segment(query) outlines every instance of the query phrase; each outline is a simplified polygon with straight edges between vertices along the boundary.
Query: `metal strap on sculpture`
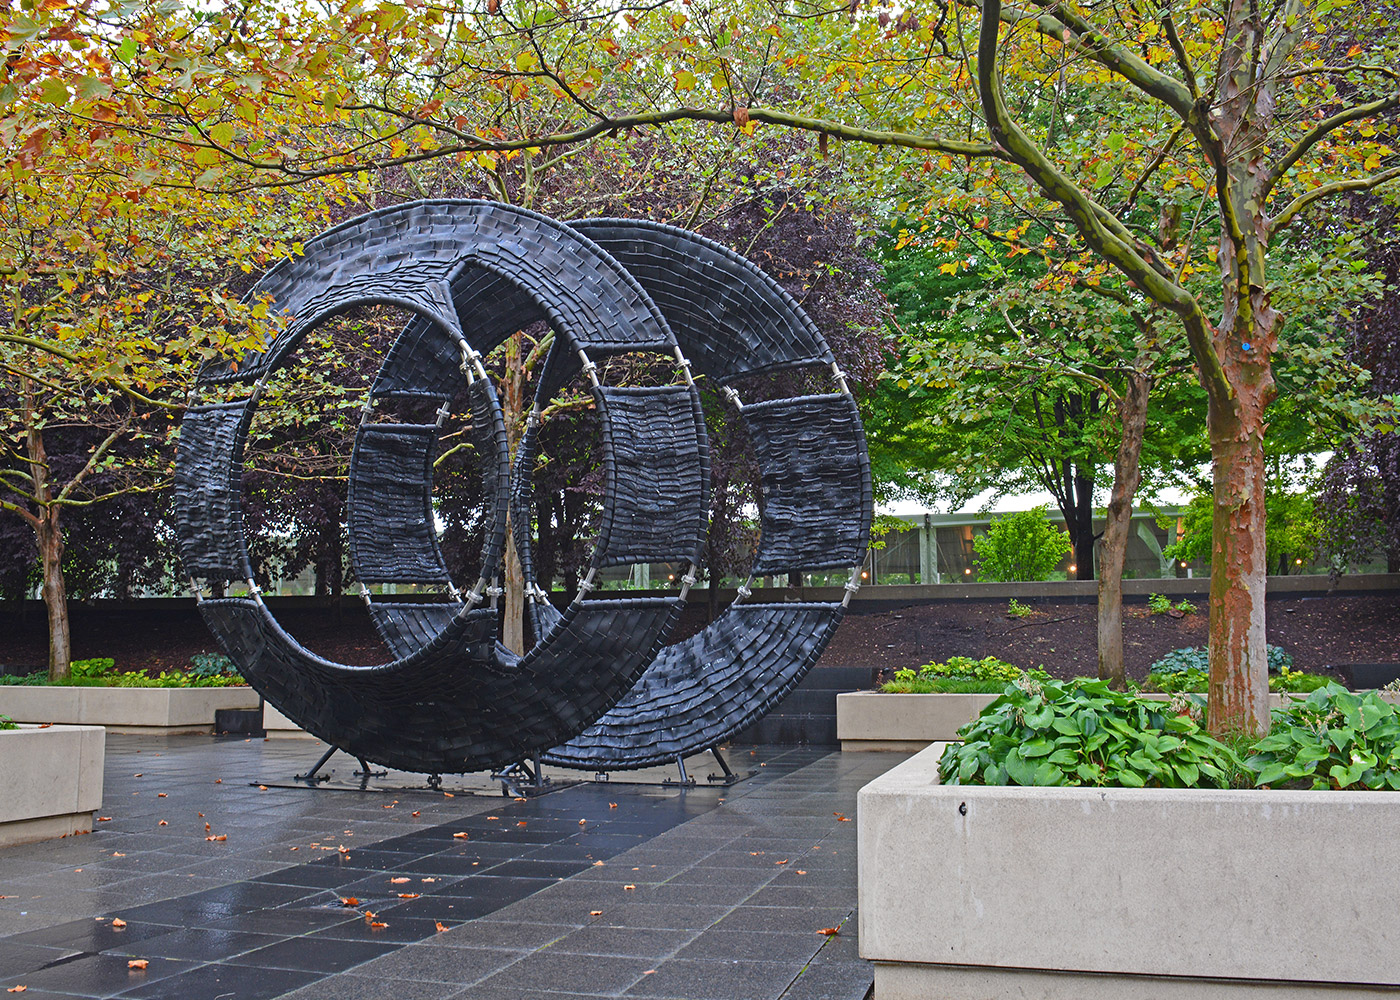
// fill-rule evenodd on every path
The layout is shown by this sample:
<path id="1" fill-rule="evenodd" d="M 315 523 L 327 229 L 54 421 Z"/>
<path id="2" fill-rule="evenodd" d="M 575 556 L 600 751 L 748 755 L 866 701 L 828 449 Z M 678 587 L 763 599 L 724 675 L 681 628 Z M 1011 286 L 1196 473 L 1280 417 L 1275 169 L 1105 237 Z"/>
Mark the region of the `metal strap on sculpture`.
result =
<path id="1" fill-rule="evenodd" d="M 451 306 L 451 282 L 471 270 L 517 285 L 557 331 L 561 343 L 590 367 L 589 352 L 658 351 L 673 357 L 677 346 L 664 320 L 631 276 L 587 239 L 534 213 L 482 202 L 424 202 L 376 212 L 331 230 L 305 247 L 305 256 L 272 269 L 251 294 L 267 296 L 290 320 L 264 350 L 202 372 L 204 387 L 256 384 L 245 400 L 193 408 L 177 461 L 177 524 L 187 572 L 219 584 L 247 580 L 251 596 L 200 600 L 207 624 L 253 686 L 296 723 L 328 742 L 364 759 L 412 771 L 456 772 L 508 765 L 573 736 L 625 694 L 652 658 L 684 598 L 574 601 L 544 638 L 523 657 L 506 656 L 495 640 L 495 611 L 476 608 L 496 570 L 494 562 L 482 566 L 480 579 L 439 630 L 421 646 L 382 666 L 360 667 L 329 662 L 302 647 L 277 624 L 256 591 L 238 512 L 243 440 L 264 380 L 290 362 L 299 343 L 318 322 L 359 304 L 388 303 L 409 309 L 455 347 L 454 377 L 485 380 L 480 357 L 503 337 L 504 317 L 466 329 Z M 362 432 L 357 443 L 399 454 L 401 467 L 423 471 L 404 491 L 355 485 L 356 499 L 392 509 L 401 524 L 418 523 L 427 465 L 421 454 L 422 433 L 383 428 Z M 696 558 L 703 541 L 709 482 L 701 475 L 700 487 L 676 501 L 672 523 L 679 528 L 664 558 Z M 697 397 L 692 400 L 693 421 L 671 421 L 669 446 L 686 453 L 706 450 Z M 370 560 L 368 539 L 359 536 L 354 550 L 379 577 L 389 576 L 393 548 Z M 414 574 L 432 560 L 437 548 L 424 540 L 414 551 Z M 440 377 L 437 385 L 383 387 L 438 395 L 451 381 Z M 493 507 L 503 509 L 508 483 L 499 473 Z M 495 433 L 498 470 L 505 467 L 504 439 Z M 423 636 L 437 624 L 426 616 L 417 620 Z"/>

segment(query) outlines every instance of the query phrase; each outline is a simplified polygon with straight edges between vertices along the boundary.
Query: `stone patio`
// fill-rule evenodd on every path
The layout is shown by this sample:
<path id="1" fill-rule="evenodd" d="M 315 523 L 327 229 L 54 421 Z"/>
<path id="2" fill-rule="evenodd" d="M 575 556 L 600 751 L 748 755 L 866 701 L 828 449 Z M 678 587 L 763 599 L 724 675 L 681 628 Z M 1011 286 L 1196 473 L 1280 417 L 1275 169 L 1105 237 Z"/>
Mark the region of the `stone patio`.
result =
<path id="1" fill-rule="evenodd" d="M 408 788 L 422 777 L 391 773 L 353 791 L 355 761 L 337 754 L 328 765 L 334 779 L 313 790 L 286 780 L 315 761 L 318 745 L 300 741 L 108 736 L 105 804 L 92 834 L 0 851 L 0 988 L 27 987 L 23 996 L 257 1000 L 270 997 L 531 1000 L 577 996 L 759 1000 L 862 1000 L 871 988 L 872 968 L 857 955 L 855 822 L 855 792 L 905 755 L 831 753 L 827 748 L 731 747 L 730 764 L 747 779 L 728 787 L 706 785 L 704 760 L 689 762 L 698 787 L 662 786 L 675 770 L 612 775 L 610 782 L 583 782 L 526 800 L 506 798 L 483 775 L 444 779 L 443 792 Z M 551 772 L 566 782 L 591 776 Z"/>

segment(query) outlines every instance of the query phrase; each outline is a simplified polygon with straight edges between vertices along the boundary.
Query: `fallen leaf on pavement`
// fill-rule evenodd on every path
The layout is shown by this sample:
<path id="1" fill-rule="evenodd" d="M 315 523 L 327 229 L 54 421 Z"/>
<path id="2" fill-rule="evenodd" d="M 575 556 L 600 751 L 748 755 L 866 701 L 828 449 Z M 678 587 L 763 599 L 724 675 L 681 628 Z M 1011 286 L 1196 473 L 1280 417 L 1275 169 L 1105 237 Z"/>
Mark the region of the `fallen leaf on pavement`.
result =
<path id="1" fill-rule="evenodd" d="M 219 835 L 212 835 L 206 836 L 206 841 L 212 842 L 216 841 L 220 842 L 227 841 L 227 834 L 221 834 Z"/>
<path id="2" fill-rule="evenodd" d="M 398 898 L 405 899 L 410 899 L 419 898 L 421 894 L 415 893 L 398 893 Z"/>
<path id="3" fill-rule="evenodd" d="M 618 803 L 614 802 L 609 802 L 609 809 L 614 809 L 618 808 Z"/>
<path id="4" fill-rule="evenodd" d="M 393 884 L 401 884 L 409 882 L 411 878 L 404 876 L 390 878 L 390 882 Z"/>
<path id="5" fill-rule="evenodd" d="M 19 993 L 27 991 L 27 986 L 21 984 L 7 989 L 7 992 L 12 993 Z"/>
<path id="6" fill-rule="evenodd" d="M 340 897 L 340 904 L 344 907 L 355 907 L 361 904 L 357 897 Z"/>
<path id="7" fill-rule="evenodd" d="M 168 797 L 168 794 L 164 792 L 160 792 L 159 794 L 158 792 L 158 797 Z"/>
<path id="8" fill-rule="evenodd" d="M 436 928 L 437 932 L 446 932 L 449 928 L 444 924 L 440 921 L 436 921 Z"/>
<path id="9" fill-rule="evenodd" d="M 832 936 L 837 936 L 839 933 L 839 928 L 833 927 L 819 929 L 816 933 L 821 935 Z"/>
<path id="10" fill-rule="evenodd" d="M 101 816 L 96 818 L 98 822 L 108 822 L 112 820 L 112 817 L 108 816 Z"/>
<path id="11" fill-rule="evenodd" d="M 452 835 L 454 839 L 469 839 L 469 834 L 466 832 L 457 832 Z"/>
<path id="12" fill-rule="evenodd" d="M 590 916 L 601 916 L 603 912 L 602 910 L 590 910 Z"/>
<path id="13" fill-rule="evenodd" d="M 411 814 L 412 817 L 417 817 L 420 815 L 420 811 L 415 810 Z"/>
<path id="14" fill-rule="evenodd" d="M 368 922 L 371 929 L 380 929 L 385 928 L 388 926 L 387 922 L 379 921 L 372 921 Z"/>
<path id="15" fill-rule="evenodd" d="M 114 918 L 111 922 L 111 926 L 116 929 L 120 929 L 127 926 L 127 922 L 120 918 Z"/>
<path id="16" fill-rule="evenodd" d="M 635 884 L 625 884 L 623 887 L 624 891 L 633 891 L 637 888 Z"/>
<path id="17" fill-rule="evenodd" d="M 168 826 L 168 822 L 167 821 L 162 819 L 158 822 L 158 826 Z"/>
<path id="18" fill-rule="evenodd" d="M 149 966 L 149 961 L 145 959 L 133 959 L 128 961 L 128 967 L 132 969 L 144 970 Z"/>

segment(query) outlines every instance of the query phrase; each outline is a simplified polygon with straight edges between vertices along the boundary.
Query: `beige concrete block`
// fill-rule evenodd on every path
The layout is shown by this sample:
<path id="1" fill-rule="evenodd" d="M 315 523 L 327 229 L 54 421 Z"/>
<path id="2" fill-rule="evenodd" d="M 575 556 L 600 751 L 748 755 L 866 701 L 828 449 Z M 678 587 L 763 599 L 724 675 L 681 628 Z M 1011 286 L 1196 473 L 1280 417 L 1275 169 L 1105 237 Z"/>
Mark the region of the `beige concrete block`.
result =
<path id="1" fill-rule="evenodd" d="M 106 733 L 99 727 L 22 725 L 20 729 L 0 731 L 0 844 L 28 842 L 92 829 L 92 811 L 101 806 Z"/>
<path id="2" fill-rule="evenodd" d="M 294 722 L 288 718 L 270 703 L 264 703 L 263 717 L 264 725 L 268 738 L 297 738 L 311 740 L 318 739 L 311 734 L 302 729 Z"/>
<path id="3" fill-rule="evenodd" d="M 121 688 L 53 686 L 49 687 L 5 687 L 0 687 L 0 713 L 22 722 L 102 725 L 115 731 L 152 732 L 211 731 L 216 709 L 256 708 L 259 697 L 251 687 L 205 688 Z"/>
<path id="4" fill-rule="evenodd" d="M 1388 792 L 1041 788 L 940 785 L 936 771 L 943 744 L 935 744 L 861 789 L 858 803 L 860 954 L 877 962 L 1121 975 L 1400 985 L 1400 926 L 1394 919 L 1395 900 L 1400 893 L 1400 854 L 1393 846 L 1400 824 L 1400 795 Z"/>

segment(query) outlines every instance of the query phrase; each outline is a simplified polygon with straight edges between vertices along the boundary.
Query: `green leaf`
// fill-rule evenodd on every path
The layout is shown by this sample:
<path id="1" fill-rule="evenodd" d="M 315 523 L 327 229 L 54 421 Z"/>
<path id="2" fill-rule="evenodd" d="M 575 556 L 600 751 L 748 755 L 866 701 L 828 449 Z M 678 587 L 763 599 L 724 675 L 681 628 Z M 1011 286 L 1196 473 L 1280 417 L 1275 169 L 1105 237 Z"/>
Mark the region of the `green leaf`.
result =
<path id="1" fill-rule="evenodd" d="M 49 77 L 40 84 L 38 90 L 38 95 L 41 102 L 57 106 L 64 106 L 68 101 L 70 95 L 66 84 L 62 79 L 55 77 Z"/>

